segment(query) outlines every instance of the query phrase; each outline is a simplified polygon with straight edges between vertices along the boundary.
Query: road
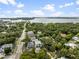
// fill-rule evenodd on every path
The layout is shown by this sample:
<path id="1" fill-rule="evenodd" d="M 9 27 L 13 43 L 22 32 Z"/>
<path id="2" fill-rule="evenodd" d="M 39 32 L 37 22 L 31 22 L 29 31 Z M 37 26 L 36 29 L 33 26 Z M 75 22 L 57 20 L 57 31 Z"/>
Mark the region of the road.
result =
<path id="1" fill-rule="evenodd" d="M 50 59 L 55 59 L 48 51 L 47 54 L 52 58 Z"/>
<path id="2" fill-rule="evenodd" d="M 21 53 L 22 55 L 22 49 L 24 44 L 25 43 L 21 41 L 24 39 L 25 39 L 26 34 L 25 30 L 26 32 L 26 24 L 25 22 L 23 31 L 20 37 L 17 42 L 18 42 L 16 45 L 16 49 L 15 53 L 12 54 L 12 55 L 4 57 L 4 59 L 20 59 Z"/>

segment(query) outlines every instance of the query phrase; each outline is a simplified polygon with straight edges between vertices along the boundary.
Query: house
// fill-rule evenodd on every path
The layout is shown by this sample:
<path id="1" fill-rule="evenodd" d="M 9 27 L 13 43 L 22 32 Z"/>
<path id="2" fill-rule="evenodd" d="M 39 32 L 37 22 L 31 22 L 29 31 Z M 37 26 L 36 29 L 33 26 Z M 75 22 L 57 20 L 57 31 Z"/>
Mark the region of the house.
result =
<path id="1" fill-rule="evenodd" d="M 79 37 L 75 36 L 73 37 L 72 38 L 72 39 L 77 41 L 78 39 L 79 41 Z"/>
<path id="2" fill-rule="evenodd" d="M 11 48 L 12 49 L 13 48 L 13 44 L 5 44 L 0 47 L 0 52 L 3 53 L 5 48 Z"/>
<path id="3" fill-rule="evenodd" d="M 38 31 L 37 34 L 38 38 L 41 34 L 42 36 L 42 32 L 40 31 Z"/>
<path id="4" fill-rule="evenodd" d="M 36 37 L 31 37 L 31 41 L 35 41 Z"/>
<path id="5" fill-rule="evenodd" d="M 40 40 L 36 39 L 32 40 L 33 44 L 34 42 L 34 47 L 37 48 L 42 47 L 42 44 Z"/>
<path id="6" fill-rule="evenodd" d="M 66 37 L 66 34 L 62 33 L 60 33 L 61 38 L 62 37 Z"/>
<path id="7" fill-rule="evenodd" d="M 0 53 L 2 53 L 2 48 L 0 46 Z"/>
<path id="8" fill-rule="evenodd" d="M 38 53 L 39 52 L 41 47 L 42 47 L 42 45 L 41 41 L 38 40 L 38 39 L 35 39 L 31 40 L 29 43 L 28 41 L 27 47 L 28 49 L 33 48 L 35 48 L 35 52 Z"/>
<path id="9" fill-rule="evenodd" d="M 35 53 L 40 53 L 38 52 L 42 49 L 38 48 L 35 48 Z"/>
<path id="10" fill-rule="evenodd" d="M 29 43 L 28 41 L 27 47 L 28 49 L 33 48 L 35 48 L 35 52 L 38 53 L 39 52 L 41 47 L 42 47 L 42 44 L 40 40 L 36 39 L 35 35 L 34 35 L 33 31 L 31 31 L 27 32 L 27 33 L 31 40 L 30 41 Z"/>
<path id="11" fill-rule="evenodd" d="M 60 57 L 62 58 L 57 58 L 60 59 L 69 59 L 65 57 Z"/>
<path id="12" fill-rule="evenodd" d="M 29 43 L 28 41 L 27 48 L 33 48 L 34 46 L 34 42 L 30 41 Z"/>
<path id="13" fill-rule="evenodd" d="M 13 44 L 4 44 L 2 47 L 2 49 L 7 48 L 11 48 L 12 49 L 13 48 Z"/>
<path id="14" fill-rule="evenodd" d="M 35 39 L 34 44 L 35 44 L 35 48 L 39 48 L 43 46 L 42 45 L 41 41 L 40 41 L 37 39 Z"/>
<path id="15" fill-rule="evenodd" d="M 1 32 L 2 34 L 6 34 L 8 32 Z"/>
<path id="16" fill-rule="evenodd" d="M 35 43 L 35 52 L 38 53 L 39 53 L 40 49 L 42 46 L 41 40 L 40 42 L 37 38 L 34 43 Z"/>
<path id="17" fill-rule="evenodd" d="M 63 45 L 68 46 L 72 48 L 74 48 L 78 46 L 77 44 L 73 43 L 66 43 Z"/>
<path id="18" fill-rule="evenodd" d="M 9 28 L 11 26 L 7 24 L 5 25 Z"/>
<path id="19" fill-rule="evenodd" d="M 30 38 L 32 37 L 36 37 L 35 36 L 33 32 L 34 31 L 28 31 L 27 34 Z"/>

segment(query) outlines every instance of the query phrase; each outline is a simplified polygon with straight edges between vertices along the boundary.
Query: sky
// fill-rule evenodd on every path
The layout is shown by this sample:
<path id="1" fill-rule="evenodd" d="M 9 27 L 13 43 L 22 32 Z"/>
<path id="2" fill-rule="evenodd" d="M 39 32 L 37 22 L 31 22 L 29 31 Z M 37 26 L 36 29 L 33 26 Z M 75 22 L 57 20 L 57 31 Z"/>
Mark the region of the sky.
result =
<path id="1" fill-rule="evenodd" d="M 0 17 L 60 17 L 65 16 L 69 17 L 71 16 L 74 17 L 72 16 L 77 17 L 79 16 L 79 0 L 0 0 Z"/>

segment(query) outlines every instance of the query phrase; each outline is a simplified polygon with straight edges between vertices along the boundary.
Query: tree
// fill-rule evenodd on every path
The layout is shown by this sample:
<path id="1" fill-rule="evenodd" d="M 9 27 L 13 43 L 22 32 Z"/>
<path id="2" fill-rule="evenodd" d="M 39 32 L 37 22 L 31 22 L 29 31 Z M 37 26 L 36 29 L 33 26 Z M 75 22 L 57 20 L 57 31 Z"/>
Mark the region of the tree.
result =
<path id="1" fill-rule="evenodd" d="M 68 52 L 69 51 L 65 48 L 62 48 L 60 51 L 59 55 L 62 57 L 62 56 L 66 56 Z"/>
<path id="2" fill-rule="evenodd" d="M 12 51 L 11 48 L 4 48 L 4 53 L 7 55 Z"/>
<path id="3" fill-rule="evenodd" d="M 37 58 L 40 59 L 44 59 L 44 58 L 46 54 L 46 53 L 43 49 L 41 50 L 40 51 L 37 55 Z"/>
<path id="4" fill-rule="evenodd" d="M 67 34 L 66 38 L 68 42 L 72 37 L 74 35 L 71 34 Z"/>

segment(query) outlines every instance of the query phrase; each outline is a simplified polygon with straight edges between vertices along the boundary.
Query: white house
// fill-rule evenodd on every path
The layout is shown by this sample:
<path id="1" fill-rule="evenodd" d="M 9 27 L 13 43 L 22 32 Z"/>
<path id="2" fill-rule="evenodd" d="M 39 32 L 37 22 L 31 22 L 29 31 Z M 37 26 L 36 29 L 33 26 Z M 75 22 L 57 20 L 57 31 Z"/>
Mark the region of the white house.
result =
<path id="1" fill-rule="evenodd" d="M 79 37 L 75 36 L 71 38 L 74 40 L 79 40 Z"/>
<path id="2" fill-rule="evenodd" d="M 38 39 L 35 39 L 31 40 L 29 43 L 28 41 L 27 47 L 28 49 L 33 48 L 35 48 L 35 52 L 38 53 L 39 52 L 41 47 L 42 47 L 42 45 L 41 41 L 38 40 Z"/>
<path id="3" fill-rule="evenodd" d="M 37 38 L 35 41 L 35 52 L 38 53 L 39 53 L 40 49 L 42 46 L 41 40 L 40 42 Z"/>
<path id="4" fill-rule="evenodd" d="M 63 45 L 68 46 L 72 48 L 74 48 L 78 46 L 77 44 L 73 43 L 66 43 Z"/>
<path id="5" fill-rule="evenodd" d="M 8 32 L 1 32 L 2 34 L 6 34 Z"/>
<path id="6" fill-rule="evenodd" d="M 31 40 L 30 41 L 29 43 L 28 41 L 27 48 L 35 48 L 35 51 L 37 54 L 42 46 L 42 44 L 40 40 L 36 39 L 35 35 L 34 35 L 33 31 L 31 31 L 27 32 L 27 33 Z"/>
<path id="7" fill-rule="evenodd" d="M 38 39 L 35 39 L 34 44 L 35 42 L 35 48 L 38 48 L 42 46 L 41 40 L 40 42 Z"/>
<path id="8" fill-rule="evenodd" d="M 62 57 L 60 58 L 57 59 L 67 59 L 69 58 Z"/>
<path id="9" fill-rule="evenodd" d="M 37 36 L 39 36 L 43 33 L 40 31 L 39 31 L 37 32 Z"/>
<path id="10" fill-rule="evenodd" d="M 13 44 L 5 44 L 0 47 L 0 52 L 3 53 L 5 48 L 11 48 L 12 49 L 13 48 Z"/>
<path id="11" fill-rule="evenodd" d="M 35 41 L 36 37 L 31 37 L 31 41 Z"/>
<path id="12" fill-rule="evenodd" d="M 5 56 L 4 51 L 5 48 L 11 48 L 12 49 L 13 48 L 13 44 L 5 44 L 1 46 L 0 49 L 0 58 L 4 57 Z"/>

